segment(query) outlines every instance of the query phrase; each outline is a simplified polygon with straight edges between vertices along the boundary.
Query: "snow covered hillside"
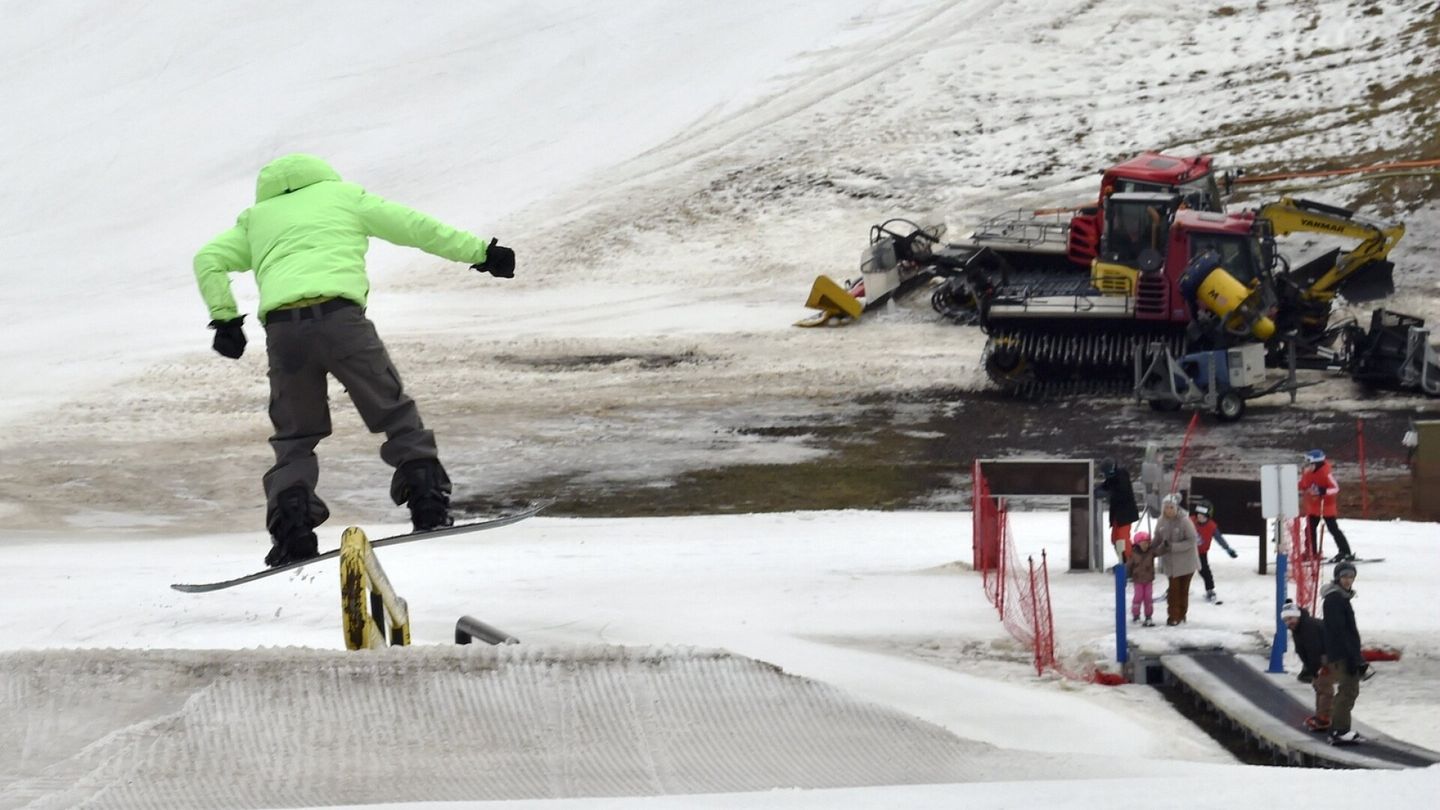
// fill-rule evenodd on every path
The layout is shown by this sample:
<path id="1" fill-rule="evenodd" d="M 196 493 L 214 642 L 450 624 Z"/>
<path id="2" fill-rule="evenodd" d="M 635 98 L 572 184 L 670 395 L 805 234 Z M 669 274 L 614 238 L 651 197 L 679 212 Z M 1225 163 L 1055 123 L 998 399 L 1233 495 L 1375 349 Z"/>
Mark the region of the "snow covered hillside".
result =
<path id="1" fill-rule="evenodd" d="M 1126 795 L 1153 807 L 1268 805 L 1306 795 L 1386 795 L 1396 807 L 1426 806 L 1440 773 L 1314 774 L 1243 766 L 1148 687 L 1110 689 L 1033 676 L 968 572 L 968 455 L 1093 453 L 1177 441 L 1184 423 L 1135 416 L 1124 401 L 1011 406 L 985 397 L 978 331 L 941 323 L 921 301 L 848 329 L 792 329 L 815 275 L 854 276 L 869 226 L 896 214 L 946 222 L 955 234 L 986 213 L 1091 199 L 1099 169 L 1143 149 L 1216 154 L 1220 163 L 1261 173 L 1440 157 L 1440 4 L 1432 0 L 1052 0 L 742 0 L 708 4 L 637 0 L 545 0 L 411 6 L 378 2 L 63 4 L 0 0 L 0 426 L 0 568 L 10 573 L 0 667 L 0 807 L 277 806 L 486 797 L 534 807 L 1091 806 Z M 349 181 L 517 249 L 517 276 L 508 282 L 377 241 L 370 253 L 371 315 L 439 442 L 462 508 L 475 513 L 558 493 L 573 508 L 476 539 L 427 541 L 383 556 L 415 615 L 416 656 L 342 657 L 332 564 L 203 598 L 170 592 L 170 582 L 234 576 L 258 565 L 267 545 L 259 478 L 270 463 L 266 367 L 252 279 L 233 277 L 252 343 L 239 362 L 215 356 L 190 258 L 252 201 L 256 170 L 295 150 L 321 154 Z M 1365 638 L 1407 650 L 1362 696 L 1360 719 L 1435 749 L 1439 553 L 1433 524 L 1350 521 L 1356 547 L 1391 559 L 1361 581 Z M 1216 430 L 1198 439 L 1192 463 L 1239 466 L 1293 458 L 1293 442 L 1342 436 L 1358 414 L 1390 413 L 1375 442 L 1395 444 L 1406 417 L 1440 414 L 1434 401 L 1366 397 L 1332 380 L 1295 410 L 1259 409 L 1265 437 Z M 1393 307 L 1440 323 L 1440 179 L 1411 173 L 1305 190 L 1308 196 L 1406 220 Z M 351 523 L 379 530 L 404 520 L 385 495 L 391 473 L 339 385 L 331 385 L 335 435 L 321 444 L 326 547 Z M 1227 602 L 1152 643 L 1263 649 L 1273 582 L 1221 560 Z M 1056 628 L 1070 663 L 1105 661 L 1113 641 L 1105 577 L 1058 576 Z M 473 613 L 522 637 L 522 650 L 452 650 L 449 635 L 459 614 Z M 371 754 L 369 725 L 389 723 L 397 780 L 335 778 Z M 304 767 L 323 783 L 289 793 L 250 781 L 255 770 L 314 754 Z M 755 796 L 735 768 L 704 772 L 738 738 L 741 760 L 786 789 Z M 1017 518 L 1025 548 L 1058 550 L 1056 517 Z M 598 519 L 571 516 L 760 510 L 778 492 L 788 505 L 774 514 Z M 929 511 L 826 511 L 866 497 Z M 452 669 L 503 674 L 459 695 Z M 670 718 L 643 710 L 658 693 L 690 708 Z M 475 780 L 472 770 L 513 767 L 513 781 Z M 704 473 L 744 467 L 752 477 L 718 484 Z M 858 454 L 862 428 L 891 454 Z M 455 770 L 424 770 L 444 745 Z M 347 691 L 339 674 L 385 688 Z M 350 710 L 367 728 L 323 720 Z M 888 762 L 864 741 L 886 734 Z"/>
<path id="2" fill-rule="evenodd" d="M 263 354 L 256 349 L 236 364 L 211 354 L 188 258 L 250 201 L 254 171 L 276 153 L 310 149 L 373 190 L 517 246 L 521 270 L 511 283 L 476 277 L 461 267 L 378 244 L 372 252 L 372 313 L 468 496 L 519 494 L 557 476 L 613 484 L 727 464 L 802 461 L 818 451 L 790 437 L 750 434 L 745 427 L 819 414 L 852 415 L 869 394 L 980 386 L 978 332 L 938 323 L 927 309 L 840 331 L 790 328 L 815 273 L 852 274 L 869 225 L 893 214 L 938 214 L 958 230 L 977 214 L 1024 204 L 1085 200 L 1100 166 L 1144 148 L 1215 152 L 1226 165 L 1297 169 L 1436 155 L 1435 3 L 1275 2 L 1217 7 L 1190 3 L 851 0 L 832 3 L 739 3 L 680 14 L 665 3 L 515 3 L 413 14 L 386 4 L 255 5 L 222 14 L 167 2 L 120 14 L 101 7 L 7 4 L 0 53 L 7 153 L 0 204 L 0 353 L 7 371 L 0 412 L 8 428 L 0 472 L 12 521 L 47 526 L 80 499 L 145 523 L 156 512 L 219 526 L 253 521 L 254 472 L 267 463 Z M 1410 233 L 1397 251 L 1401 309 L 1440 319 L 1435 179 L 1409 177 L 1325 189 L 1330 202 L 1370 201 L 1409 219 Z M 337 409 L 337 434 L 324 448 L 344 508 L 374 518 L 387 472 L 349 409 Z M 245 277 L 235 279 L 244 303 L 255 300 Z"/>

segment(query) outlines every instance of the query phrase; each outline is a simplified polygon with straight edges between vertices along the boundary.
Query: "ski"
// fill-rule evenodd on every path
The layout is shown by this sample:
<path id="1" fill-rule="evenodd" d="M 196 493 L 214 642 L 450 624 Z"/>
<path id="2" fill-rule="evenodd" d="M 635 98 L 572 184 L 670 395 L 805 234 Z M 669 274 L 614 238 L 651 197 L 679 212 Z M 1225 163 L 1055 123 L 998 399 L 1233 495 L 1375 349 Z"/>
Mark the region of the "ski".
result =
<path id="1" fill-rule="evenodd" d="M 370 541 L 371 547 L 380 547 L 492 529 L 510 525 L 534 516 L 553 504 L 554 500 L 545 500 L 531 505 L 523 511 L 498 518 L 459 524 L 432 530 L 395 535 Z M 341 551 L 337 548 L 320 554 L 315 557 L 302 561 L 269 568 L 238 578 L 217 582 L 192 584 L 176 583 L 169 586 L 174 590 L 186 593 L 203 593 L 221 590 L 251 582 L 310 564 L 337 557 Z"/>

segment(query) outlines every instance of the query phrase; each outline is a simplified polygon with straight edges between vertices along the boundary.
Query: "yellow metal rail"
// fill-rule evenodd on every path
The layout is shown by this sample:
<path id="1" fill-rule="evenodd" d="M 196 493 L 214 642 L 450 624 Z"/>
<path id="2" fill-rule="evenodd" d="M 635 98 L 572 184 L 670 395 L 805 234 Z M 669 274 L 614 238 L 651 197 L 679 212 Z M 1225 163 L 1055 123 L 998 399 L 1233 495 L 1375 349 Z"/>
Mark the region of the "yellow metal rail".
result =
<path id="1" fill-rule="evenodd" d="M 341 592 L 342 626 L 347 648 L 351 650 L 384 648 L 387 643 L 385 628 L 387 616 L 389 627 L 388 644 L 394 646 L 407 646 L 411 643 L 408 607 L 404 599 L 397 595 L 382 568 L 365 533 L 359 527 L 350 527 L 343 533 L 339 561 Z"/>

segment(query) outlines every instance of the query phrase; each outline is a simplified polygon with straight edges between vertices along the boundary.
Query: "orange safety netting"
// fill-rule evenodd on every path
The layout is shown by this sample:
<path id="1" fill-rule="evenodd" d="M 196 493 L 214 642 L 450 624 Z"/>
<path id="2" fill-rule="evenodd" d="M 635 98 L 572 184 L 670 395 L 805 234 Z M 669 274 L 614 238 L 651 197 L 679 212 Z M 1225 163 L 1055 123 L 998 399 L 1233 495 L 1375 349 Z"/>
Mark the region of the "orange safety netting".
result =
<path id="1" fill-rule="evenodd" d="M 1011 636 L 1031 651 L 1037 674 L 1042 674 L 1046 668 L 1058 669 L 1055 651 L 1054 625 L 1048 586 L 1048 559 L 1043 551 L 1038 569 L 1032 555 L 1022 567 L 1009 530 L 1005 502 L 990 495 L 990 489 L 976 464 L 975 470 L 975 495 L 973 507 L 973 542 L 975 567 L 981 574 L 986 597 L 995 608 L 1004 626 Z"/>
<path id="2" fill-rule="evenodd" d="M 1304 518 L 1296 517 L 1288 524 L 1287 533 L 1289 556 L 1288 574 L 1295 587 L 1295 603 L 1304 608 L 1312 615 L 1316 615 L 1318 603 L 1318 593 L 1325 560 L 1323 552 L 1324 538 L 1324 523 L 1317 525 L 1316 547 L 1312 550 L 1306 540 L 1303 526 Z"/>

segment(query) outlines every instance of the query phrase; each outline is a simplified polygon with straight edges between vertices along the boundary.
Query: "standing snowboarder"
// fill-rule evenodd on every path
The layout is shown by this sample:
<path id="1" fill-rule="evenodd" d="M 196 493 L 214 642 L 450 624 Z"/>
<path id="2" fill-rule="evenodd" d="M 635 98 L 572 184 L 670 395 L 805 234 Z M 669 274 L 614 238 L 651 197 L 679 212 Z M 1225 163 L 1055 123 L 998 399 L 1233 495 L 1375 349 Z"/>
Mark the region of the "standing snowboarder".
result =
<path id="1" fill-rule="evenodd" d="M 1314 449 L 1305 453 L 1305 470 L 1298 482 L 1298 487 L 1304 498 L 1304 507 L 1307 517 L 1307 546 L 1312 557 L 1318 553 L 1316 533 L 1318 524 L 1323 520 L 1330 535 L 1335 539 L 1338 551 L 1330 562 L 1352 561 L 1356 559 L 1343 532 L 1339 528 L 1337 521 L 1337 497 L 1340 490 L 1333 473 L 1333 469 L 1323 450 Z"/>
<path id="2" fill-rule="evenodd" d="M 235 225 L 206 244 L 194 257 L 194 271 L 215 332 L 213 349 L 224 357 L 239 359 L 247 343 L 227 274 L 254 270 L 260 298 L 258 316 L 265 328 L 270 382 L 269 414 L 275 431 L 270 440 L 277 461 L 263 477 L 272 547 L 264 562 L 272 566 L 309 559 L 318 553 L 314 528 L 329 518 L 328 508 L 315 492 L 320 471 L 314 447 L 331 432 L 326 375 L 332 375 L 344 386 L 369 430 L 386 434 L 380 457 L 395 469 L 389 493 L 397 505 L 408 505 L 416 531 L 449 526 L 449 477 L 440 462 L 433 432 L 424 428 L 415 402 L 404 392 L 400 377 L 365 310 L 369 289 L 365 258 L 371 236 L 422 250 L 504 279 L 514 277 L 513 251 L 366 192 L 361 186 L 346 182 L 320 157 L 293 153 L 270 162 L 258 173 L 255 204 L 240 214 Z"/>
<path id="3" fill-rule="evenodd" d="M 1328 731 L 1331 727 L 1331 718 L 1335 689 L 1333 673 L 1326 663 L 1325 650 L 1325 628 L 1321 621 L 1290 600 L 1286 600 L 1281 611 L 1281 619 L 1290 630 L 1295 652 L 1300 659 L 1302 667 L 1297 677 L 1303 683 L 1309 683 L 1315 694 L 1315 713 L 1304 721 L 1305 727 L 1313 731 Z"/>
<path id="4" fill-rule="evenodd" d="M 1107 499 L 1112 544 L 1121 563 L 1126 562 L 1130 551 L 1132 526 L 1140 517 L 1129 472 L 1117 465 L 1115 459 L 1106 457 L 1102 460 L 1098 468 L 1104 479 L 1095 494 Z"/>
<path id="5" fill-rule="evenodd" d="M 1322 606 L 1327 666 L 1332 670 L 1337 689 L 1331 717 L 1330 743 L 1340 745 L 1359 743 L 1359 735 L 1351 728 L 1353 707 L 1359 695 L 1360 684 L 1370 667 L 1364 658 L 1352 603 L 1355 596 L 1353 585 L 1358 570 L 1352 562 L 1342 561 L 1333 567 L 1333 580 L 1322 588 Z"/>

